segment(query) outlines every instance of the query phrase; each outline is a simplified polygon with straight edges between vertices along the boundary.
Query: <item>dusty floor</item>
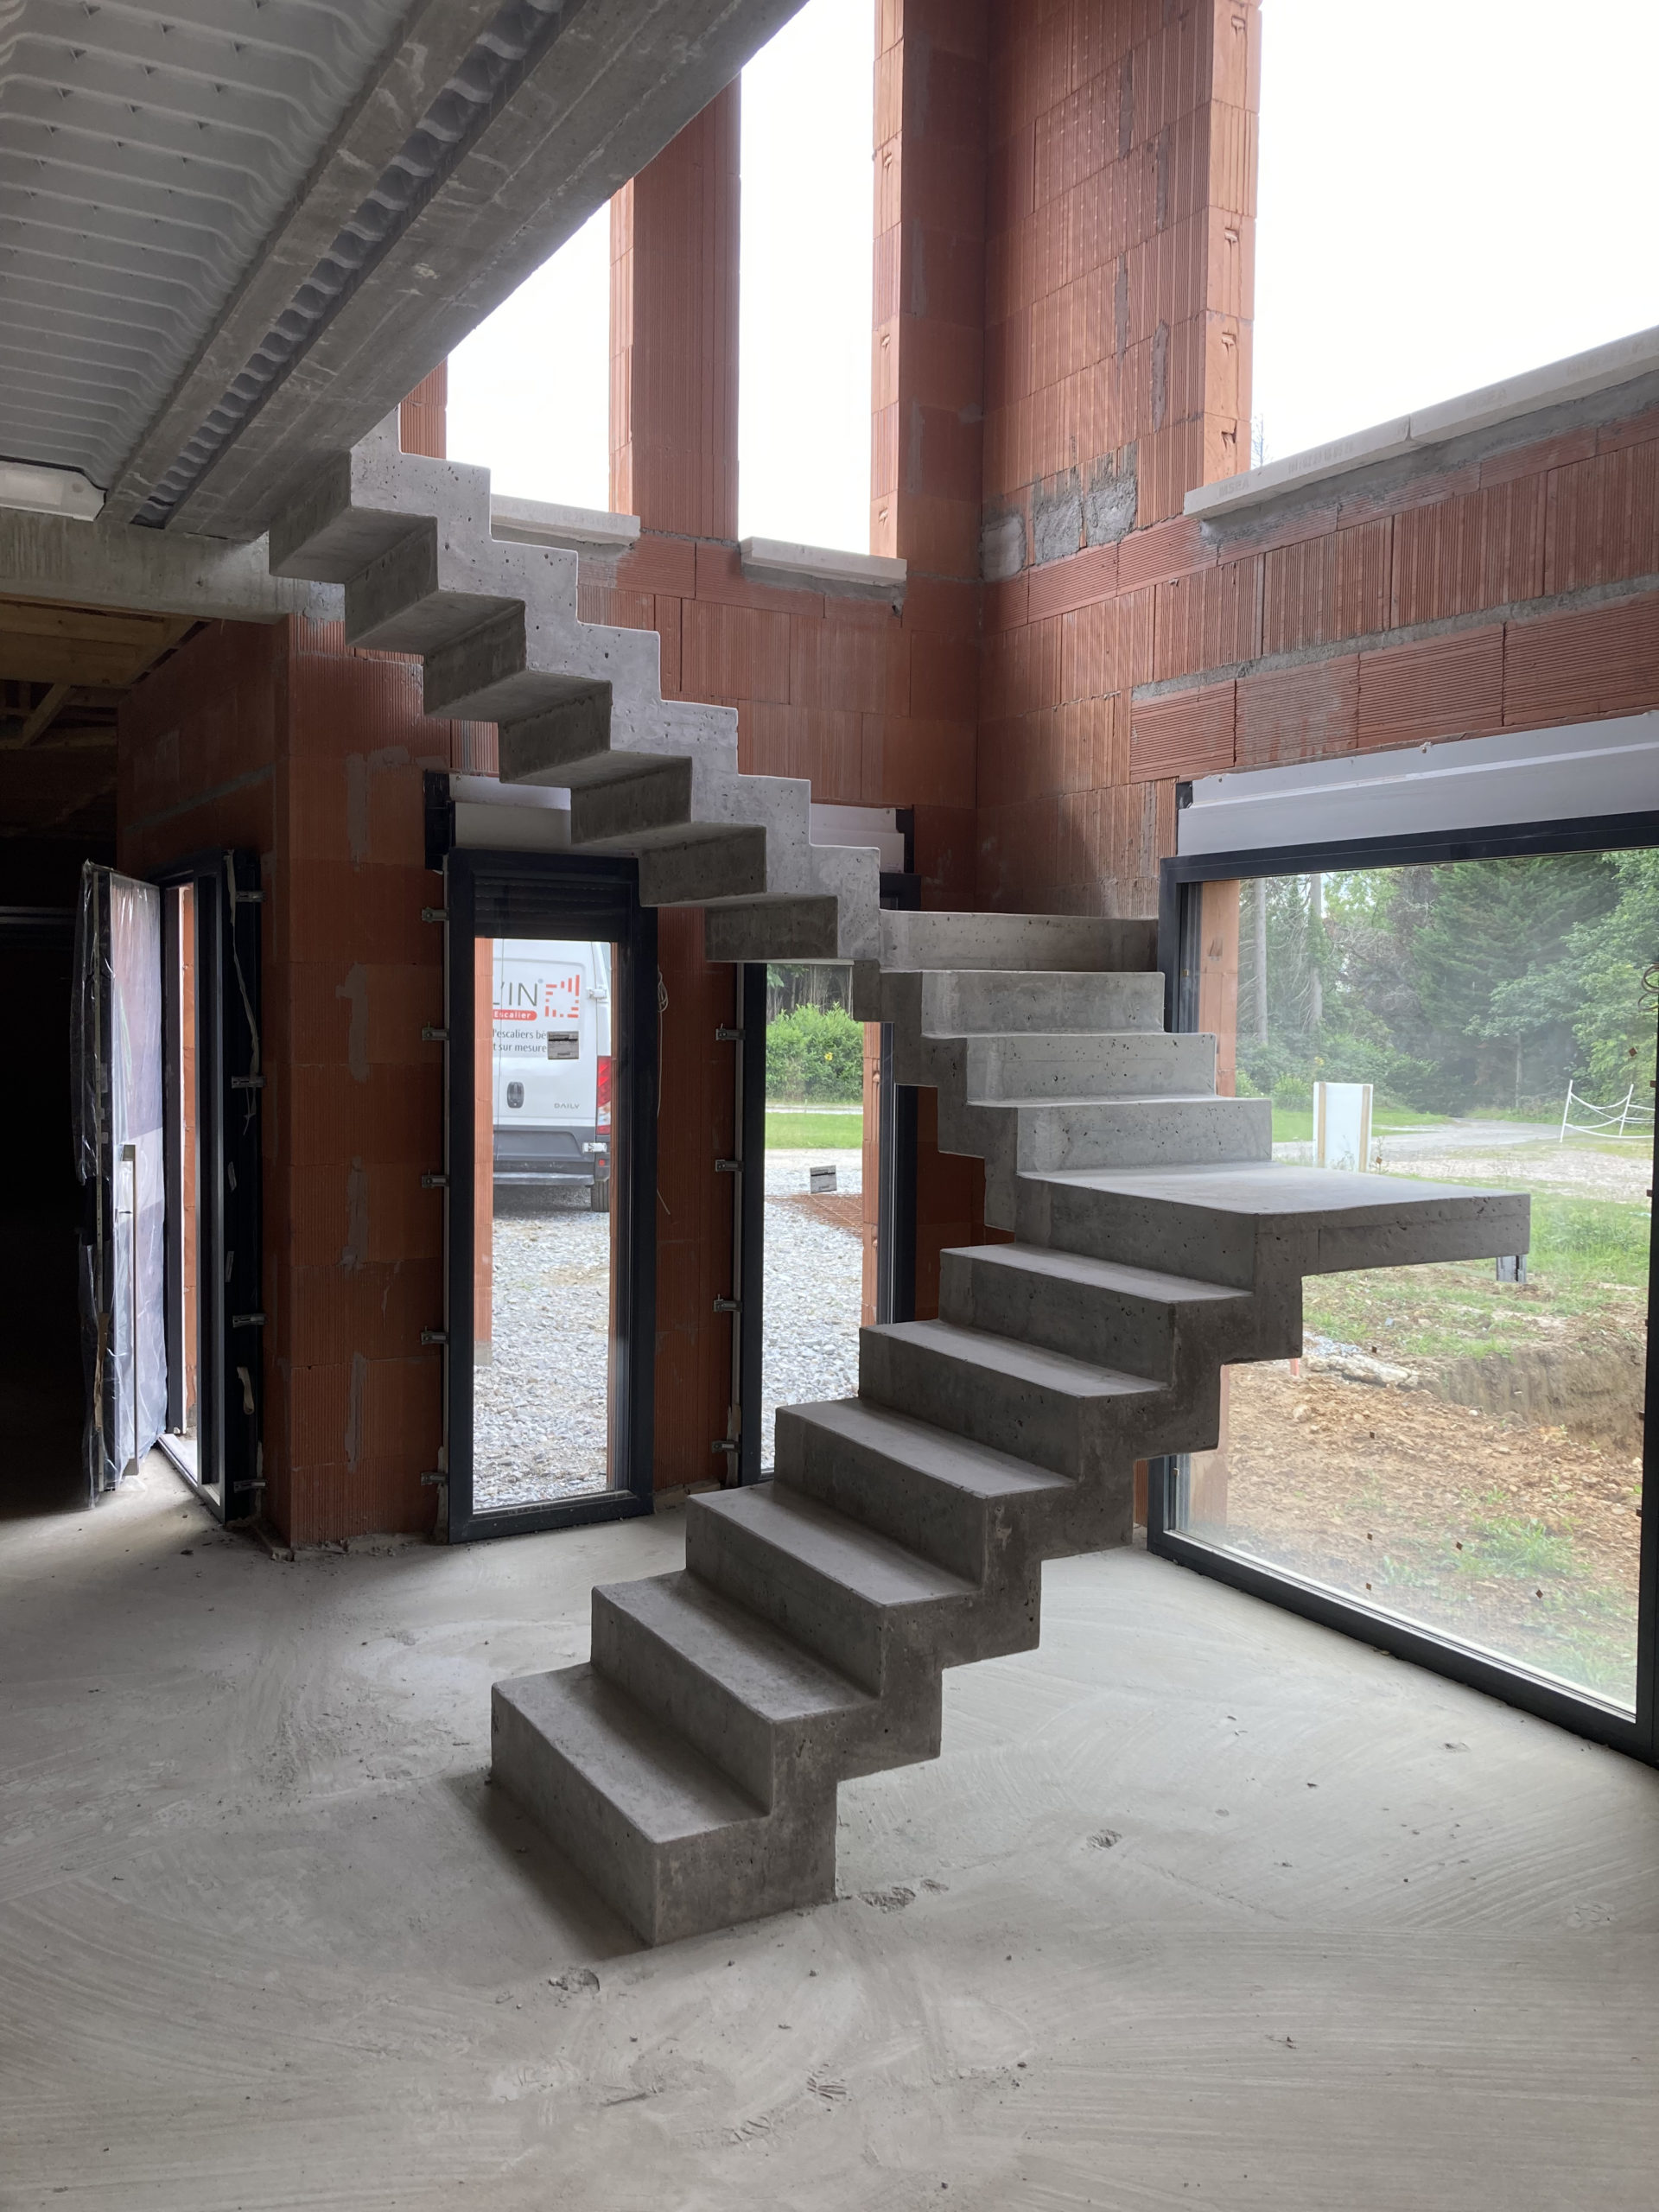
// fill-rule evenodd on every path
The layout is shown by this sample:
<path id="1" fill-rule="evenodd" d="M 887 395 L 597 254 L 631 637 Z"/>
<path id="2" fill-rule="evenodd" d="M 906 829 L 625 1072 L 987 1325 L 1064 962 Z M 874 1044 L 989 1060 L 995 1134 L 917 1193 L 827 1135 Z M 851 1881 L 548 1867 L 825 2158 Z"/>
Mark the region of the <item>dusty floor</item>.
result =
<path id="1" fill-rule="evenodd" d="M 677 1516 L 449 1552 L 415 1546 L 276 1562 L 212 1529 L 155 1462 L 95 1514 L 6 1523 L 0 1540 L 0 2207 L 148 2212 L 885 2212 L 947 2203 L 987 2212 L 1139 2211 L 1206 2202 L 1244 2212 L 1651 2212 L 1659 2142 L 1659 1775 L 1137 1552 L 1051 1567 L 1041 1651 L 950 1677 L 942 1760 L 844 1789 L 841 1903 L 647 1954 L 485 1786 L 489 1681 L 584 1653 L 588 1584 L 676 1561 Z"/>

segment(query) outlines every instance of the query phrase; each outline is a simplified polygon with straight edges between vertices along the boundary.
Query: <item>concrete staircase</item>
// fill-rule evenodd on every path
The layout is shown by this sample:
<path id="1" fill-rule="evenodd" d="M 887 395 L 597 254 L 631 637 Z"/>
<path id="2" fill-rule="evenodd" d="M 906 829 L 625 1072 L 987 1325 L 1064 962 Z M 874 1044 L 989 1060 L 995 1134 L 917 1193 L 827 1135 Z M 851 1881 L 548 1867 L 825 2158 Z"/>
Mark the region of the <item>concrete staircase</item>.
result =
<path id="1" fill-rule="evenodd" d="M 938 1317 L 862 1331 L 858 1397 L 779 1412 L 773 1481 L 691 1498 L 683 1572 L 594 1591 L 590 1662 L 495 1685 L 493 1773 L 648 1942 L 833 1897 L 837 1783 L 938 1754 L 941 1669 L 1036 1644 L 1043 1560 L 1128 1541 L 1135 1461 L 1216 1445 L 1222 1365 L 1297 1353 L 1306 1274 L 1525 1250 L 1525 1198 L 1273 1165 L 1268 1103 L 1217 1096 L 1213 1039 L 1165 1033 L 1150 922 L 879 912 L 875 854 L 809 844 L 806 784 L 739 774 L 732 715 L 659 698 L 655 635 L 579 624 L 573 557 L 490 539 L 486 473 L 400 455 L 385 436 L 342 459 L 271 537 L 280 572 L 344 582 L 353 640 L 425 654 L 428 712 L 500 722 L 503 779 L 570 787 L 573 846 L 637 853 L 646 903 L 702 903 L 710 957 L 852 960 L 859 1012 L 893 1022 L 899 1082 L 938 1089 L 941 1144 L 986 1160 L 986 1220 L 1014 1240 L 944 1255 Z"/>

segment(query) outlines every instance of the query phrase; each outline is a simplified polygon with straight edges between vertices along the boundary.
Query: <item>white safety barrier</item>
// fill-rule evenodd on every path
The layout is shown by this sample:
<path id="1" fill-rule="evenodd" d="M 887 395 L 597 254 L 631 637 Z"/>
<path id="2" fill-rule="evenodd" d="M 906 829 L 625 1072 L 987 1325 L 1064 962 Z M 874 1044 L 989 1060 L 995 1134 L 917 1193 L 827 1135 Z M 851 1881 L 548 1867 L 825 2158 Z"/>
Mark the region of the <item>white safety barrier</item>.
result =
<path id="1" fill-rule="evenodd" d="M 1567 1134 L 1583 1134 L 1635 1141 L 1652 1135 L 1655 1110 L 1651 1105 L 1636 1105 L 1634 1084 L 1621 1100 L 1609 1106 L 1598 1106 L 1576 1092 L 1573 1082 L 1570 1079 L 1558 1141 L 1564 1142 Z M 1572 1118 L 1574 1107 L 1590 1119 L 1576 1121 Z"/>

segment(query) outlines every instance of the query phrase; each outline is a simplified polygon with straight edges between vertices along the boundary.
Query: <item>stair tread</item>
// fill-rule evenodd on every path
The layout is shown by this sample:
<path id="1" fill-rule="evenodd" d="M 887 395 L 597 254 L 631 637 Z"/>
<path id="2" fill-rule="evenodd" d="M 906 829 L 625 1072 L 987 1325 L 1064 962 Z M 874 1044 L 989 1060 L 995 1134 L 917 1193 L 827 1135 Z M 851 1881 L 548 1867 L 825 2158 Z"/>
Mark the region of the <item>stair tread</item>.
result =
<path id="1" fill-rule="evenodd" d="M 1099 1106 L 1116 1108 L 1133 1107 L 1166 1111 L 1173 1107 L 1194 1104 L 1230 1107 L 1256 1103 L 1224 1098 L 1212 1090 L 1141 1094 L 1122 1092 L 1100 1095 L 1000 1094 L 995 1096 L 968 1094 L 965 1103 L 980 1108 L 1014 1108 L 1070 1113 L 1081 1107 Z"/>
<path id="2" fill-rule="evenodd" d="M 652 1843 L 664 1844 L 766 1816 L 765 1810 L 686 1740 L 585 1663 L 547 1674 L 506 1679 L 495 1687 L 639 1833 Z"/>
<path id="3" fill-rule="evenodd" d="M 1114 1168 L 1109 1166 L 1021 1170 L 1027 1179 L 1120 1195 L 1268 1217 L 1306 1214 L 1351 1220 L 1357 1216 L 1383 1215 L 1400 1207 L 1510 1198 L 1524 1194 L 1399 1177 L 1263 1161 Z"/>
<path id="4" fill-rule="evenodd" d="M 852 1398 L 791 1406 L 782 1411 L 904 1462 L 919 1472 L 987 1500 L 1075 1488 L 1068 1478 L 862 1399 Z"/>
<path id="5" fill-rule="evenodd" d="M 1154 1302 L 1192 1304 L 1220 1300 L 1248 1301 L 1249 1293 L 1192 1277 L 1177 1275 L 1058 1249 L 1016 1242 L 951 1249 L 979 1264 L 1001 1266 L 1021 1272 L 1039 1274 L 1077 1286 L 1120 1292 Z"/>
<path id="6" fill-rule="evenodd" d="M 873 1701 L 869 1694 L 769 1624 L 687 1571 L 603 1587 L 608 1600 L 672 1648 L 688 1664 L 716 1679 L 742 1703 L 770 1722 L 789 1722 L 825 1713 L 868 1708 Z"/>
<path id="7" fill-rule="evenodd" d="M 977 1595 L 977 1586 L 806 1496 L 770 1483 L 696 1497 L 694 1505 L 746 1528 L 764 1541 L 854 1593 L 872 1607 L 887 1607 Z"/>
<path id="8" fill-rule="evenodd" d="M 1167 1388 L 1162 1382 L 1099 1365 L 1011 1338 L 942 1321 L 926 1320 L 884 1325 L 876 1332 L 925 1346 L 968 1364 L 976 1365 L 1034 1386 L 1081 1398 L 1104 1399 L 1157 1392 Z"/>

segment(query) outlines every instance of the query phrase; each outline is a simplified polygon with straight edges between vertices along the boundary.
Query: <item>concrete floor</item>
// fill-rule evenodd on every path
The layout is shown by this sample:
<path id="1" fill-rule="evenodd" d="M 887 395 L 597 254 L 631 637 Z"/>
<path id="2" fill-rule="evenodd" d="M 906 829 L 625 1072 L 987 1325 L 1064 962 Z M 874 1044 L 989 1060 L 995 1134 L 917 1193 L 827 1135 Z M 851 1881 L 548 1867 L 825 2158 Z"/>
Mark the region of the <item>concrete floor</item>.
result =
<path id="1" fill-rule="evenodd" d="M 1135 1551 L 1050 1567 L 1041 1652 L 947 1677 L 944 1758 L 842 1789 L 842 1902 L 684 1946 L 645 1953 L 485 1784 L 490 1680 L 585 1654 L 589 1582 L 670 1567 L 682 1548 L 679 1516 L 462 1549 L 392 1547 L 280 1562 L 218 1532 L 156 1460 L 97 1511 L 0 1526 L 0 2206 L 152 2212 L 603 2208 L 603 2212 L 845 2212 L 950 2203 L 996 2212 L 1217 2204 L 1234 2212 L 1653 2212 L 1659 2133 L 1659 1775 Z"/>

